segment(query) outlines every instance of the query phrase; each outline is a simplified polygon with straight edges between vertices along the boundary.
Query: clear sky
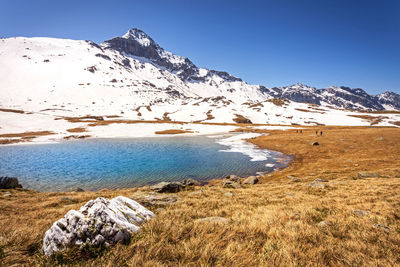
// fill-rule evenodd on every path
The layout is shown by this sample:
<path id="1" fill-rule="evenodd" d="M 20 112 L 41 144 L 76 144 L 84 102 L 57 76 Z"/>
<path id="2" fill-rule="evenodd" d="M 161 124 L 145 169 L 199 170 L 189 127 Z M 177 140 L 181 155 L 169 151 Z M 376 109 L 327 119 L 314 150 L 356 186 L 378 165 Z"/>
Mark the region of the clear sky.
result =
<path id="1" fill-rule="evenodd" d="M 105 1 L 61 0 L 0 0 L 0 37 L 24 36 L 28 37 L 41 36 L 91 40 L 98 42 L 122 35 L 131 28 L 136 27 L 146 32 L 158 43 L 167 50 L 191 59 L 197 66 L 226 71 L 250 83 L 261 84 L 269 87 L 290 85 L 299 82 L 320 88 L 332 85 L 343 85 L 362 88 L 373 94 L 388 90 L 400 93 L 400 0 L 291 0 L 241 0 L 209 0 L 197 1 L 185 0 L 133 1 L 109 0 Z"/>

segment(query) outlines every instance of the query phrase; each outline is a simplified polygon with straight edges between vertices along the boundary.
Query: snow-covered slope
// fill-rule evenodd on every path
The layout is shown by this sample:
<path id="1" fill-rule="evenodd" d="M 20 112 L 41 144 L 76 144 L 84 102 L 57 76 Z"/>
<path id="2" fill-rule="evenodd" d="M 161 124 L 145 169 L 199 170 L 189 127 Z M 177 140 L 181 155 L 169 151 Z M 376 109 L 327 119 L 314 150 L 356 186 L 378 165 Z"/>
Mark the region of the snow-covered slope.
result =
<path id="1" fill-rule="evenodd" d="M 378 96 L 370 96 L 360 89 L 352 89 L 344 87 L 332 87 L 321 90 L 300 84 L 279 88 L 268 88 L 258 85 L 251 85 L 227 73 L 198 67 L 187 58 L 176 55 L 163 49 L 141 30 L 133 29 L 122 36 L 114 38 L 99 44 L 89 41 L 48 38 L 25 38 L 21 37 L 0 39 L 0 134 L 47 130 L 55 132 L 59 138 L 71 135 L 67 129 L 83 126 L 90 136 L 127 136 L 128 129 L 137 131 L 132 121 L 179 121 L 195 123 L 221 123 L 248 122 L 261 124 L 308 125 L 324 124 L 329 125 L 369 125 L 372 119 L 365 119 L 365 116 L 381 116 L 377 114 L 365 114 L 364 118 L 351 116 L 356 114 L 342 109 L 371 109 L 400 108 L 399 95 L 388 92 Z M 163 124 L 162 128 L 183 128 L 200 133 L 221 132 L 220 128 L 215 126 L 212 131 L 192 124 L 188 129 L 180 124 Z M 114 121 L 104 126 L 94 127 L 93 118 L 75 119 L 86 115 L 103 117 L 101 119 Z M 386 115 L 377 122 L 380 125 L 391 125 L 392 120 L 397 120 L 396 114 Z M 124 123 L 127 128 L 121 129 L 115 125 Z M 280 100 L 276 98 L 286 98 L 293 101 Z M 106 128 L 115 130 L 100 130 Z"/>

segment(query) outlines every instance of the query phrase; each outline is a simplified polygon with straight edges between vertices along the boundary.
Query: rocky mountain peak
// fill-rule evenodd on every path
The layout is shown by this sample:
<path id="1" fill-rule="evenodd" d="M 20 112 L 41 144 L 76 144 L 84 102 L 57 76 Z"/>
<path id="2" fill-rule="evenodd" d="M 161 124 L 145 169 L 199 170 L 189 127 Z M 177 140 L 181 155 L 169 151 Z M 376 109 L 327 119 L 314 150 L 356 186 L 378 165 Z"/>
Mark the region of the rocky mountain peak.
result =
<path id="1" fill-rule="evenodd" d="M 132 28 L 125 34 L 121 37 L 123 38 L 136 41 L 143 46 L 149 46 L 156 43 L 146 34 L 146 33 L 141 30 L 137 28 Z"/>

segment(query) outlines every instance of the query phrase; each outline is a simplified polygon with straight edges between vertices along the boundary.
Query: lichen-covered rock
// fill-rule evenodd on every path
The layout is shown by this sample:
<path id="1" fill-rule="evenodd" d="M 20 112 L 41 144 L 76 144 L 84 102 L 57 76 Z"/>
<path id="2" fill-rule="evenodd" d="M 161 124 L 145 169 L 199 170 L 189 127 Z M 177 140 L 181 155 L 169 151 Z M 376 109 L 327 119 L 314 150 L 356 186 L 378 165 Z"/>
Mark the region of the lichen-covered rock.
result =
<path id="1" fill-rule="evenodd" d="M 138 231 L 141 224 L 145 221 L 153 217 L 153 213 L 133 200 L 122 196 L 119 196 L 110 200 L 102 197 L 90 201 L 81 207 L 79 211 L 71 210 L 62 218 L 54 223 L 50 229 L 45 234 L 43 241 L 43 250 L 46 256 L 50 256 L 54 253 L 73 246 L 78 246 L 82 247 L 86 245 L 98 247 L 103 246 L 108 246 L 115 243 L 128 241 L 133 233 Z"/>

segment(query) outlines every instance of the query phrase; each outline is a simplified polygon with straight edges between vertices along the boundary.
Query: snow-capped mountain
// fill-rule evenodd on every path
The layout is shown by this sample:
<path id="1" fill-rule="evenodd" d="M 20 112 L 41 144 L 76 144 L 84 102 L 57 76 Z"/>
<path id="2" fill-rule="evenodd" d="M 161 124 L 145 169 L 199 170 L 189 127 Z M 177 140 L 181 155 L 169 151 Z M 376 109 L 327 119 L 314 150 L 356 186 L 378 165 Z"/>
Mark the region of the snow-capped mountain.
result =
<path id="1" fill-rule="evenodd" d="M 278 87 L 271 88 L 276 92 L 275 96 L 288 99 L 293 101 L 321 105 L 327 105 L 338 108 L 357 110 L 383 110 L 387 109 L 391 110 L 400 108 L 400 95 L 392 92 L 386 92 L 377 96 L 367 94 L 363 89 L 357 88 L 351 88 L 343 86 L 339 87 L 334 86 L 322 89 L 319 89 L 298 83 L 291 86 L 276 88 Z"/>
<path id="2" fill-rule="evenodd" d="M 252 85 L 226 72 L 198 67 L 187 58 L 176 55 L 164 49 L 145 33 L 138 29 L 131 29 L 124 35 L 97 44 L 91 41 L 48 38 L 31 38 L 17 37 L 0 39 L 0 133 L 45 130 L 51 129 L 65 137 L 71 127 L 71 122 L 84 127 L 94 135 L 94 129 L 101 129 L 81 119 L 90 120 L 99 117 L 105 120 L 116 118 L 111 124 L 133 121 L 174 121 L 196 123 L 221 123 L 250 122 L 259 124 L 312 125 L 324 124 L 331 125 L 369 125 L 373 122 L 382 125 L 391 125 L 397 115 L 382 117 L 379 121 L 368 119 L 371 114 L 359 116 L 348 110 L 369 110 L 400 109 L 399 95 L 389 92 L 376 96 L 369 95 L 361 89 L 353 89 L 346 87 L 331 87 L 324 89 L 318 89 L 300 84 L 284 87 L 267 88 L 261 85 Z"/>
<path id="3" fill-rule="evenodd" d="M 381 105 L 386 109 L 393 109 L 400 110 L 400 95 L 393 92 L 385 92 L 381 94 L 375 96 L 378 100 Z"/>
<path id="4" fill-rule="evenodd" d="M 127 56 L 138 57 L 149 60 L 156 65 L 167 69 L 175 74 L 184 81 L 190 81 L 205 82 L 211 79 L 214 75 L 226 81 L 242 81 L 241 79 L 234 77 L 228 73 L 213 70 L 201 69 L 196 66 L 188 58 L 177 55 L 165 50 L 156 43 L 145 33 L 141 29 L 133 28 L 121 37 L 113 38 L 102 43 L 102 46 L 107 49 L 112 49 L 118 51 Z"/>

